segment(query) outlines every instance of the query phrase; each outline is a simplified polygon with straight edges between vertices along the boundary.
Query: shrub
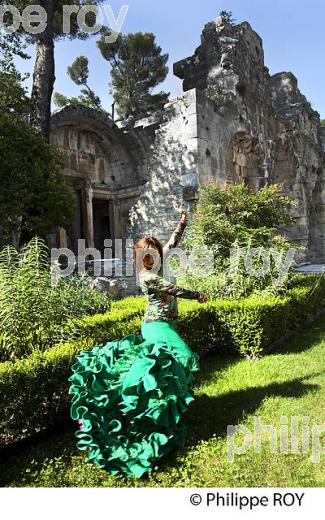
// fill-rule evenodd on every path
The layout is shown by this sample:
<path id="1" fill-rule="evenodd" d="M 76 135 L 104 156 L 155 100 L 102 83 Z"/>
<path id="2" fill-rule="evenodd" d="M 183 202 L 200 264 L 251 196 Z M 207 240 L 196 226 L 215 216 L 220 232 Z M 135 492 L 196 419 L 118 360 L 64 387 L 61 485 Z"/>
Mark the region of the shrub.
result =
<path id="1" fill-rule="evenodd" d="M 179 323 L 179 329 L 184 338 L 202 355 L 209 353 L 228 353 L 238 354 L 249 357 L 257 357 L 270 345 L 293 330 L 312 321 L 318 313 L 323 311 L 325 307 L 325 276 L 313 275 L 309 276 L 297 275 L 291 283 L 292 287 L 283 295 L 274 296 L 254 295 L 242 300 L 215 300 L 201 307 L 192 303 L 187 303 L 180 306 L 181 316 Z"/>
<path id="2" fill-rule="evenodd" d="M 273 280 L 279 278 L 280 267 L 284 264 L 288 252 L 292 245 L 280 234 L 281 226 L 289 226 L 292 222 L 289 209 L 296 203 L 283 194 L 279 185 L 266 186 L 256 194 L 247 185 L 232 185 L 222 190 L 216 185 L 201 188 L 199 201 L 185 238 L 185 244 L 188 252 L 203 251 L 207 248 L 214 253 L 213 276 L 206 277 L 206 263 L 201 277 L 197 272 L 189 270 L 178 282 L 190 288 L 208 292 L 211 297 L 241 298 L 268 288 L 269 292 L 275 294 L 278 287 Z M 246 267 L 251 265 L 254 270 L 264 267 L 266 272 L 257 277 Z M 281 277 L 281 283 L 286 283 L 286 275 Z"/>
<path id="3" fill-rule="evenodd" d="M 28 433 L 52 424 L 56 421 L 68 419 L 69 398 L 68 393 L 68 379 L 70 375 L 70 368 L 77 353 L 85 349 L 91 349 L 95 342 L 99 344 L 136 332 L 140 332 L 140 325 L 145 306 L 145 298 L 128 298 L 122 301 L 114 303 L 111 312 L 105 314 L 88 317 L 81 321 L 75 320 L 74 326 L 78 324 L 77 330 L 81 337 L 72 342 L 64 343 L 42 352 L 36 351 L 25 359 L 0 363 L 0 399 L 2 399 L 2 413 L 0 417 L 0 440 L 14 434 L 13 432 Z"/>
<path id="4" fill-rule="evenodd" d="M 140 332 L 140 325 L 145 306 L 145 297 L 135 297 L 113 303 L 111 311 L 103 315 L 96 315 L 81 322 L 78 332 L 82 337 L 72 342 L 61 344 L 43 352 L 37 352 L 25 359 L 0 364 L 0 398 L 2 406 L 2 414 L 0 420 L 0 438 L 8 440 L 12 436 L 27 434 L 60 420 L 68 421 L 70 397 L 68 391 L 71 367 L 78 352 L 126 335 Z M 182 301 L 180 305 L 180 317 L 178 323 L 178 329 L 191 348 L 201 355 L 226 353 L 255 357 L 261 354 L 265 348 L 291 331 L 313 319 L 317 313 L 325 308 L 325 277 L 310 276 L 302 278 L 301 287 L 296 280 L 295 286 L 283 297 L 271 297 L 267 299 L 257 296 L 240 301 L 213 301 L 204 305 L 191 301 Z"/>
<path id="5" fill-rule="evenodd" d="M 110 301 L 107 294 L 88 288 L 86 277 L 73 276 L 66 278 L 61 277 L 55 285 L 52 282 L 52 275 L 46 246 L 40 239 L 34 238 L 19 252 L 10 246 L 5 247 L 0 254 L 0 360 L 19 358 L 28 355 L 34 350 L 44 350 L 70 337 L 74 330 L 66 326 L 67 319 L 107 311 L 110 307 Z"/>
<path id="6" fill-rule="evenodd" d="M 222 17 L 225 22 L 231 24 L 231 25 L 235 25 L 235 21 L 236 22 L 231 11 L 222 10 L 219 15 L 221 17 Z"/>

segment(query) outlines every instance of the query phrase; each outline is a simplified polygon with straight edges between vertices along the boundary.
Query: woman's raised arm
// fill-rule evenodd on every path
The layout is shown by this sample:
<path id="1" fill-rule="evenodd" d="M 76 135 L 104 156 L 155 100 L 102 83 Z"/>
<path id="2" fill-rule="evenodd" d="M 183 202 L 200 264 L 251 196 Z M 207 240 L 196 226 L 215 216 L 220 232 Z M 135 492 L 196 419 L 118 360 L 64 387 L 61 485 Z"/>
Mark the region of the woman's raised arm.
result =
<path id="1" fill-rule="evenodd" d="M 172 234 L 169 240 L 164 246 L 163 248 L 164 252 L 165 252 L 173 248 L 178 247 L 177 246 L 181 240 L 188 222 L 188 216 L 186 211 L 182 212 L 181 218 L 176 228 Z"/>

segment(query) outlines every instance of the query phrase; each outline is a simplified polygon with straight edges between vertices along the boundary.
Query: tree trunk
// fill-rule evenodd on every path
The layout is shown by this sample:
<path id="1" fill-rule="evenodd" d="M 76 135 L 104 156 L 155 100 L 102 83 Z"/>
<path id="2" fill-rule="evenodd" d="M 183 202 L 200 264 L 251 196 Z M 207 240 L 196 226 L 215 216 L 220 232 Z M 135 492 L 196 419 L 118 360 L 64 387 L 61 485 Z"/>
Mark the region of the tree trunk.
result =
<path id="1" fill-rule="evenodd" d="M 45 10 L 47 14 L 47 25 L 43 33 L 37 35 L 36 53 L 36 57 L 33 76 L 33 82 L 31 100 L 30 124 L 40 132 L 47 141 L 49 140 L 51 109 L 51 101 L 55 79 L 54 50 L 53 27 L 53 13 L 54 11 L 53 0 L 41 0 L 40 4 Z"/>

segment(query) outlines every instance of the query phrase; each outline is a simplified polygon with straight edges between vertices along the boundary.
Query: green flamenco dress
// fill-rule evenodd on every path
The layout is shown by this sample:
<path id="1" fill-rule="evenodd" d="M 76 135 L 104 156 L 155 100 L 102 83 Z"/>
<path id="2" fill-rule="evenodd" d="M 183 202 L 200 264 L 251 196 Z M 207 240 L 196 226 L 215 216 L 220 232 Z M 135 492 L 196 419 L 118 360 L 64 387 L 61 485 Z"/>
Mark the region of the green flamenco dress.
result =
<path id="1" fill-rule="evenodd" d="M 198 356 L 190 350 L 174 329 L 174 323 L 159 321 L 150 323 L 142 323 L 141 336 L 132 335 L 118 341 L 112 341 L 103 346 L 96 346 L 92 350 L 81 352 L 77 357 L 77 361 L 72 367 L 71 385 L 69 391 L 72 396 L 71 417 L 80 423 L 80 430 L 76 432 L 78 449 L 89 452 L 87 459 L 114 475 L 134 476 L 139 477 L 151 471 L 156 461 L 177 447 L 185 444 L 185 430 L 181 420 L 184 413 L 193 399 L 191 391 L 194 380 L 193 374 L 199 370 Z"/>

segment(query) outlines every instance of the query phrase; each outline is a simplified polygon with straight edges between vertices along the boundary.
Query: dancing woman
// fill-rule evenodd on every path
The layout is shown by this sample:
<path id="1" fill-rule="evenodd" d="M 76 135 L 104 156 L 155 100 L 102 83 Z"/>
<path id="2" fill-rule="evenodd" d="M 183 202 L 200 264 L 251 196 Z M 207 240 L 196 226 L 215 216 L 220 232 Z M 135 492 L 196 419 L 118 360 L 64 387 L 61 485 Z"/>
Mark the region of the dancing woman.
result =
<path id="1" fill-rule="evenodd" d="M 90 351 L 81 352 L 72 368 L 71 385 L 69 391 L 72 395 L 71 418 L 79 421 L 80 429 L 76 432 L 78 449 L 89 452 L 87 459 L 114 475 L 134 476 L 139 477 L 152 470 L 155 463 L 176 447 L 184 445 L 185 433 L 182 417 L 193 397 L 191 391 L 194 380 L 193 374 L 199 370 L 198 357 L 181 338 L 174 327 L 177 317 L 177 297 L 196 300 L 203 304 L 208 299 L 204 294 L 178 287 L 163 278 L 161 271 L 154 273 L 154 253 L 159 256 L 162 263 L 167 250 L 177 246 L 181 239 L 188 220 L 184 212 L 181 219 L 169 242 L 164 246 L 154 237 L 145 237 L 135 245 L 135 256 L 141 259 L 139 277 L 141 289 L 148 299 L 148 305 L 141 327 L 141 335 L 132 335 L 120 340 L 112 341 L 103 346 L 96 346 Z"/>

